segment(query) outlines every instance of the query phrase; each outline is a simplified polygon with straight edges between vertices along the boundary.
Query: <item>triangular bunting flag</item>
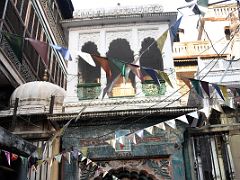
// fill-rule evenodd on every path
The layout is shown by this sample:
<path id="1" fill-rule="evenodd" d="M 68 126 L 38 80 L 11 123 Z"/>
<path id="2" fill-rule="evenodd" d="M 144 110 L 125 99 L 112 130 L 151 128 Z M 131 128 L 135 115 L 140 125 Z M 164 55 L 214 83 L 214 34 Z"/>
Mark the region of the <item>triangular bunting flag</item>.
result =
<path id="1" fill-rule="evenodd" d="M 191 124 L 191 127 L 197 127 L 198 121 L 200 119 L 196 119 L 194 118 Z"/>
<path id="2" fill-rule="evenodd" d="M 148 133 L 153 134 L 154 128 L 154 126 L 151 126 L 144 129 L 144 131 L 145 129 Z"/>
<path id="3" fill-rule="evenodd" d="M 137 134 L 142 140 L 144 136 L 144 131 L 142 130 L 140 130 L 134 133 Z"/>
<path id="4" fill-rule="evenodd" d="M 205 115 L 207 119 L 209 118 L 211 114 L 211 109 L 213 108 L 209 107 L 204 107 L 204 108 L 197 111 L 202 112 L 205 114 Z"/>
<path id="5" fill-rule="evenodd" d="M 201 91 L 200 82 L 199 80 L 194 80 L 196 79 L 189 78 L 190 81 L 195 90 L 196 90 L 197 94 L 203 98 L 202 89 Z"/>
<path id="6" fill-rule="evenodd" d="M 108 59 L 118 68 L 121 73 L 122 76 L 125 76 L 126 66 L 126 64 L 121 61 L 114 59 L 110 59 L 112 58 Z"/>
<path id="7" fill-rule="evenodd" d="M 209 84 L 209 83 L 204 81 L 200 81 L 202 87 L 207 95 L 210 97 Z"/>
<path id="8" fill-rule="evenodd" d="M 173 86 L 168 76 L 165 72 L 161 71 L 158 71 L 159 76 L 173 88 Z"/>
<path id="9" fill-rule="evenodd" d="M 112 140 L 107 140 L 106 142 L 111 145 L 115 150 L 116 148 L 116 140 L 114 139 L 110 139 Z"/>
<path id="10" fill-rule="evenodd" d="M 154 81 L 154 82 L 160 86 L 160 84 L 159 80 L 157 76 L 157 72 L 153 69 L 151 68 L 142 67 L 146 72 Z"/>
<path id="11" fill-rule="evenodd" d="M 196 111 L 186 114 L 196 119 L 200 118 L 199 117 L 197 111 Z"/>
<path id="12" fill-rule="evenodd" d="M 176 129 L 176 123 L 174 119 L 166 121 L 165 122 L 166 124 L 174 129 Z"/>
<path id="13" fill-rule="evenodd" d="M 61 154 L 54 156 L 54 157 L 58 163 L 60 163 L 62 158 L 62 154 Z"/>
<path id="14" fill-rule="evenodd" d="M 227 90 L 227 87 L 223 85 L 219 85 L 220 90 L 221 89 L 224 99 L 227 100 L 229 98 Z"/>
<path id="15" fill-rule="evenodd" d="M 84 156 L 83 157 L 82 155 L 81 162 L 82 162 L 88 158 Z"/>
<path id="16" fill-rule="evenodd" d="M 132 134 L 128 135 L 127 134 L 127 138 L 132 142 L 135 144 L 137 144 L 135 133 Z"/>
<path id="17" fill-rule="evenodd" d="M 118 80 L 121 76 L 121 74 L 117 74 L 119 75 L 112 81 L 109 81 L 106 86 L 103 90 L 102 99 L 104 98 L 107 93 L 111 91 L 114 85 Z"/>
<path id="18" fill-rule="evenodd" d="M 168 30 L 166 30 L 157 40 L 157 45 L 160 51 L 161 53 L 162 51 L 167 37 L 168 31 Z"/>
<path id="19" fill-rule="evenodd" d="M 43 60 L 48 67 L 48 44 L 45 42 L 40 41 L 30 38 L 26 38 L 26 41 L 27 39 L 38 53 Z"/>
<path id="20" fill-rule="evenodd" d="M 90 65 L 94 67 L 96 67 L 96 65 L 91 55 L 91 54 L 83 52 L 78 51 L 77 54 L 79 57 L 78 59 L 81 59 L 88 63 Z"/>
<path id="21" fill-rule="evenodd" d="M 224 112 L 221 106 L 216 99 L 213 103 L 212 108 L 219 112 L 224 113 Z"/>
<path id="22" fill-rule="evenodd" d="M 218 85 L 216 84 L 212 84 L 212 85 L 216 90 L 220 97 L 224 100 L 225 100 Z"/>
<path id="23" fill-rule="evenodd" d="M 170 28 L 170 34 L 172 42 L 173 42 L 176 36 L 181 22 L 182 18 L 182 15 Z"/>
<path id="24" fill-rule="evenodd" d="M 52 47 L 58 51 L 62 56 L 65 60 L 67 60 L 71 61 L 72 59 L 71 55 L 68 49 L 64 47 L 57 45 L 51 45 L 51 47 Z"/>
<path id="25" fill-rule="evenodd" d="M 165 124 L 162 122 L 161 123 L 154 125 L 156 127 L 163 130 L 166 130 Z"/>
<path id="26" fill-rule="evenodd" d="M 188 124 L 190 123 L 188 121 L 186 115 L 182 115 L 182 116 L 176 118 L 176 119 Z"/>
<path id="27" fill-rule="evenodd" d="M 11 160 L 14 161 L 18 159 L 18 155 L 17 154 L 11 153 Z"/>
<path id="28" fill-rule="evenodd" d="M 71 153 L 70 152 L 67 152 L 63 153 L 64 158 L 65 157 L 69 164 L 71 164 Z"/>
<path id="29" fill-rule="evenodd" d="M 87 161 L 86 165 L 89 165 L 92 161 L 93 160 L 87 159 Z"/>
<path id="30" fill-rule="evenodd" d="M 111 78 L 112 74 L 109 64 L 109 63 L 107 59 L 108 58 L 106 58 L 99 56 L 95 55 L 91 55 L 93 59 L 97 61 L 101 66 L 106 73 L 107 77 Z"/>
<path id="31" fill-rule="evenodd" d="M 87 157 L 88 153 L 88 147 L 81 147 L 80 150 L 83 155 Z"/>
<path id="32" fill-rule="evenodd" d="M 143 81 L 143 76 L 140 69 L 140 66 L 132 64 L 127 64 L 127 68 L 128 66 L 134 74 L 142 81 Z"/>
<path id="33" fill-rule="evenodd" d="M 23 43 L 23 37 L 13 34 L 11 34 L 7 32 L 2 32 L 2 34 L 5 38 L 9 44 L 16 56 L 21 63 L 22 63 L 22 59 Z"/>
<path id="34" fill-rule="evenodd" d="M 11 164 L 10 161 L 11 163 L 10 158 L 10 152 L 6 151 L 4 151 L 4 153 L 6 157 L 7 161 L 10 167 Z"/>

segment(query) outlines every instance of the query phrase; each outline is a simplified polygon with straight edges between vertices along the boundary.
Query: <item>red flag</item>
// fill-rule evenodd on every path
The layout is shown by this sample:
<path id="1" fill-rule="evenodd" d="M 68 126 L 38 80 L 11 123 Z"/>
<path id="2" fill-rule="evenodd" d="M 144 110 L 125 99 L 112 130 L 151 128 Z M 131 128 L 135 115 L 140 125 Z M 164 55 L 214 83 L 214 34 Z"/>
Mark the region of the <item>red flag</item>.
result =
<path id="1" fill-rule="evenodd" d="M 106 73 L 107 77 L 111 78 L 112 74 L 109 64 L 108 60 L 106 60 L 108 59 L 100 56 L 95 55 L 91 55 L 93 59 L 97 61 L 99 63 Z"/>
<path id="2" fill-rule="evenodd" d="M 39 41 L 34 39 L 28 38 L 25 39 L 28 40 L 34 48 L 38 53 L 43 60 L 48 67 L 48 44 L 45 42 Z"/>

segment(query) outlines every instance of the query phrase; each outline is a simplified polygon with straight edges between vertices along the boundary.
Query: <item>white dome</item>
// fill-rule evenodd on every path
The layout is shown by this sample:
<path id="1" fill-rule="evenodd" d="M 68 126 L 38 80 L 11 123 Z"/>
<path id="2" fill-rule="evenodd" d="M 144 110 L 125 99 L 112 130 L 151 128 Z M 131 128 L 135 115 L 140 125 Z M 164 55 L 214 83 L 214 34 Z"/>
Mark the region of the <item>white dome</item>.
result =
<path id="1" fill-rule="evenodd" d="M 53 84 L 49 82 L 41 81 L 35 81 L 33 82 L 29 82 L 19 86 L 15 90 L 11 96 L 10 101 L 10 106 L 14 106 L 15 99 L 19 97 L 19 102 L 18 106 L 36 105 L 40 105 L 49 106 L 50 104 L 51 96 L 55 96 L 54 106 L 55 105 L 61 106 L 63 103 L 66 93 L 66 91 L 62 88 L 57 85 Z"/>

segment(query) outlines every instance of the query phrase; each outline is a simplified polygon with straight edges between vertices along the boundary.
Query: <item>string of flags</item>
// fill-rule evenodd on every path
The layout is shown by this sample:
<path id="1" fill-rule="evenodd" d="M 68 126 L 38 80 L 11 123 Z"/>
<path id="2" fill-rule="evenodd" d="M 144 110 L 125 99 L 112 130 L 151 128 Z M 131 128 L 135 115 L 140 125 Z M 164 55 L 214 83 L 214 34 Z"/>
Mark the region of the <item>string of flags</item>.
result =
<path id="1" fill-rule="evenodd" d="M 72 60 L 72 57 L 69 50 L 63 46 L 51 44 L 31 38 L 25 38 L 19 35 L 10 33 L 5 31 L 1 31 L 2 34 L 7 41 L 11 47 L 13 51 L 21 63 L 22 61 L 22 52 L 24 44 L 24 40 L 28 41 L 34 48 L 38 53 L 45 63 L 48 64 L 48 54 L 49 46 L 51 47 L 60 53 L 65 60 Z M 180 24 L 182 18 L 181 18 L 171 25 L 169 29 L 164 32 L 162 36 L 160 36 L 157 40 L 157 44 L 160 50 L 161 51 L 162 51 L 167 35 L 168 30 L 169 30 L 171 35 L 171 39 L 173 40 L 177 33 L 178 28 Z M 92 66 L 95 66 L 95 63 L 88 57 L 86 56 L 89 56 L 83 53 L 85 52 L 78 52 L 78 55 L 84 60 Z"/>

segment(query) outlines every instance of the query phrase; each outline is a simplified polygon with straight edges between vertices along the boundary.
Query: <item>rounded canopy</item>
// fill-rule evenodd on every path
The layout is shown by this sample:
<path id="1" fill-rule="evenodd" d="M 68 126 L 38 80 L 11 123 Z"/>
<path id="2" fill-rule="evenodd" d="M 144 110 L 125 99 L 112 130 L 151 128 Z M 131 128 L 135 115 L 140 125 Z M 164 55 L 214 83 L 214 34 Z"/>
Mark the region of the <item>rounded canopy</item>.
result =
<path id="1" fill-rule="evenodd" d="M 10 106 L 14 106 L 14 105 L 16 98 L 19 98 L 19 101 L 18 106 L 36 105 L 43 106 L 49 106 L 50 104 L 51 96 L 55 96 L 54 103 L 54 105 L 62 106 L 66 93 L 64 89 L 57 85 L 44 81 L 33 81 L 35 82 L 30 82 L 23 84 L 16 88 L 14 92 L 12 94 L 10 100 Z"/>

